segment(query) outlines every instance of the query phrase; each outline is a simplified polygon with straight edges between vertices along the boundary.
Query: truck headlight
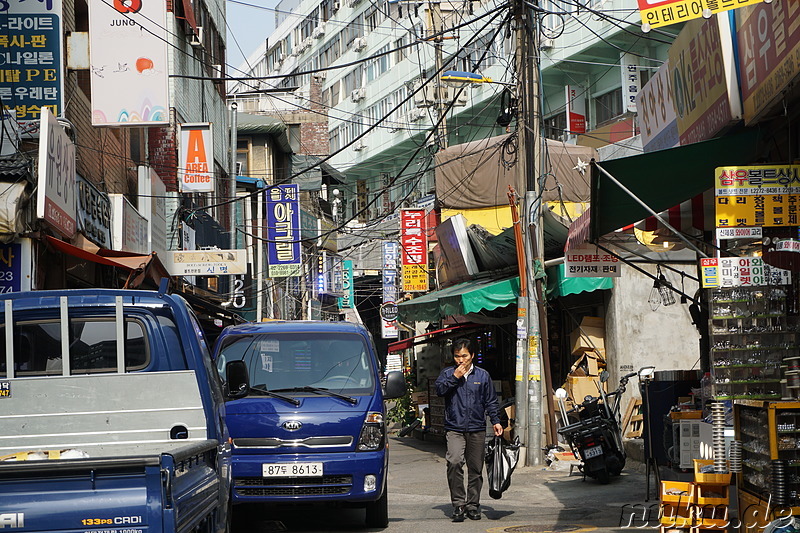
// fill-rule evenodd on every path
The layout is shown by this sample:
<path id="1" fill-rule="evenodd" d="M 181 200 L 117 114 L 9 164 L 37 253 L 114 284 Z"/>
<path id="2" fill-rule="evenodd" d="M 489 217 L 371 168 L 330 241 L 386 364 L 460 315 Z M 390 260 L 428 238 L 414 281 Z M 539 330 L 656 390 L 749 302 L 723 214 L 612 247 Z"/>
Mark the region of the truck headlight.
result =
<path id="1" fill-rule="evenodd" d="M 357 446 L 357 451 L 375 451 L 380 449 L 384 445 L 385 429 L 383 414 L 378 412 L 368 412 L 362 428 Z"/>

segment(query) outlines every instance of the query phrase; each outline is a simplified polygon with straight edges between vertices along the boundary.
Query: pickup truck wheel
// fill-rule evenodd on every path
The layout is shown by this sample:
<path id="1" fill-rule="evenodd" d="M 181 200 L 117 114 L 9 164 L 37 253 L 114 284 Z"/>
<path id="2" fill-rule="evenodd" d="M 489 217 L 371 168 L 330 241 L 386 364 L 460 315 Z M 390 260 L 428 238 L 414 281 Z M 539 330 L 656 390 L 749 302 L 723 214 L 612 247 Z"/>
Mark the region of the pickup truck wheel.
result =
<path id="1" fill-rule="evenodd" d="M 379 499 L 373 502 L 368 503 L 366 509 L 366 518 L 365 523 L 368 528 L 384 528 L 388 527 L 389 520 L 388 515 L 388 488 L 385 486 L 383 493 Z"/>

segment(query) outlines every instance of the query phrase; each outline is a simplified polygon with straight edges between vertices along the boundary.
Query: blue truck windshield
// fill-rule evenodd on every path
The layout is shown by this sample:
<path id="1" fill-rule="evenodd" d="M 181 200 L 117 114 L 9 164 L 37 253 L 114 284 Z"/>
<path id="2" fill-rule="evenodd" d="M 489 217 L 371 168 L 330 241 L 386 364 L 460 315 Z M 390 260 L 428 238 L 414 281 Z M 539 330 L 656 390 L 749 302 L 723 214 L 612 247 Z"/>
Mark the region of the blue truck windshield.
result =
<path id="1" fill-rule="evenodd" d="M 271 390 L 288 390 L 309 387 L 327 388 L 332 391 L 350 394 L 370 394 L 374 390 L 375 382 L 369 350 L 363 337 L 355 334 L 319 333 L 305 333 L 301 336 L 294 334 L 274 334 L 231 336 L 226 338 L 219 353 L 217 362 L 220 373 L 224 373 L 226 362 L 234 360 L 243 360 L 247 364 L 251 386 Z"/>

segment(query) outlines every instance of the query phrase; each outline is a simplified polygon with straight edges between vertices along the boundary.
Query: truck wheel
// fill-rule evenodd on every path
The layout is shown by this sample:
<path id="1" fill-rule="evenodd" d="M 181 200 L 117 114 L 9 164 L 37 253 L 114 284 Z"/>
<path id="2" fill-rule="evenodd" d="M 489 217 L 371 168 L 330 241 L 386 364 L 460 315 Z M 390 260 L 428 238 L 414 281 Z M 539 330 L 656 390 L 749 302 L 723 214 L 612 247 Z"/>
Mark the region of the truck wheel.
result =
<path id="1" fill-rule="evenodd" d="M 366 507 L 366 518 L 365 523 L 368 528 L 384 528 L 388 526 L 388 488 L 385 486 L 383 493 L 379 499 L 373 502 L 368 503 Z"/>

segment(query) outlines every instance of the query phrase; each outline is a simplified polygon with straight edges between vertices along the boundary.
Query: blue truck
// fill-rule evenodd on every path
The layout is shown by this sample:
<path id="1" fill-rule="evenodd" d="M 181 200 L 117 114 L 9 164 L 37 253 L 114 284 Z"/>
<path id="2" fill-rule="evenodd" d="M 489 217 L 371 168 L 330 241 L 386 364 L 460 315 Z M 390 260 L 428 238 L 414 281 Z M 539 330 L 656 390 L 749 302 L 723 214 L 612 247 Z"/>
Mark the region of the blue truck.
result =
<path id="1" fill-rule="evenodd" d="M 0 530 L 16 532 L 157 533 L 186 532 L 226 532 L 229 528 L 230 443 L 225 423 L 223 388 L 196 317 L 182 297 L 168 294 L 164 283 L 159 291 L 88 289 L 10 293 L 0 296 L 0 418 Z"/>
<path id="2" fill-rule="evenodd" d="M 224 378 L 229 399 L 226 405 L 227 420 L 233 446 L 231 491 L 233 504 L 254 503 L 335 503 L 366 508 L 366 524 L 370 527 L 386 527 L 388 523 L 387 477 L 388 457 L 384 399 L 398 398 L 407 392 L 402 372 L 390 372 L 383 378 L 371 335 L 363 326 L 345 322 L 306 321 L 271 321 L 227 327 L 218 338 L 214 351 L 217 367 Z"/>

